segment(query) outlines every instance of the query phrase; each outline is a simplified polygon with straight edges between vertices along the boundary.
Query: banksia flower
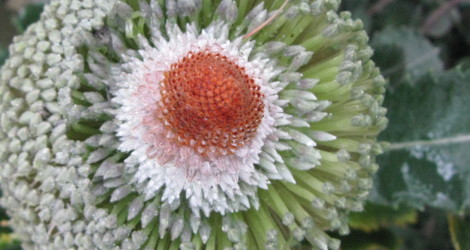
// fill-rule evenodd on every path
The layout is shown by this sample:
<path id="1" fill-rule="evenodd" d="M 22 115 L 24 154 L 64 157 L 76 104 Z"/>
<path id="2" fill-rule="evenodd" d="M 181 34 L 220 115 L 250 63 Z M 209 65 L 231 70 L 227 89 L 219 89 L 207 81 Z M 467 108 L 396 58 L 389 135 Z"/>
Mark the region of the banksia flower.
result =
<path id="1" fill-rule="evenodd" d="M 348 234 L 347 215 L 349 211 L 360 211 L 371 186 L 371 176 L 377 168 L 373 157 L 382 150 L 375 137 L 386 125 L 385 111 L 382 107 L 384 80 L 370 58 L 372 51 L 367 45 L 368 39 L 359 21 L 351 21 L 349 13 L 337 14 L 338 0 L 301 1 L 189 0 L 125 0 L 101 1 L 55 0 L 46 6 L 39 22 L 34 24 L 11 45 L 9 58 L 0 73 L 1 113 L 0 145 L 2 204 L 10 214 L 12 223 L 24 246 L 45 249 L 85 248 L 90 249 L 280 249 L 294 247 L 305 241 L 320 249 L 339 249 L 339 241 L 330 237 L 328 231 Z"/>

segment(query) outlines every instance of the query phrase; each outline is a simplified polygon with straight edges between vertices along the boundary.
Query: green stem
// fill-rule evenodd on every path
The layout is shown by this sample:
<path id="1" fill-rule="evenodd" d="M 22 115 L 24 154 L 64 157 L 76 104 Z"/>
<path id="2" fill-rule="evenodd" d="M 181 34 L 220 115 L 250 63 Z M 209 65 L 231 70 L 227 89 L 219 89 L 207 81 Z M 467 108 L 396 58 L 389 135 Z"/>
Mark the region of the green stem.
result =
<path id="1" fill-rule="evenodd" d="M 144 233 L 148 235 L 149 237 L 148 242 L 147 240 L 146 248 L 153 249 L 155 249 L 158 242 L 159 237 L 158 232 L 158 225 L 157 218 L 155 218 L 149 224 L 144 230 Z M 150 230 L 147 229 L 150 228 Z"/>
<path id="2" fill-rule="evenodd" d="M 166 250 L 170 247 L 168 245 L 170 242 L 168 234 L 167 236 L 166 236 L 162 239 L 160 241 L 157 245 L 157 249 L 155 250 Z"/>
<path id="3" fill-rule="evenodd" d="M 422 140 L 406 142 L 396 143 L 391 143 L 387 150 L 398 150 L 414 148 L 420 146 L 439 146 L 453 144 L 458 144 L 469 143 L 470 141 L 470 134 L 461 134 L 451 137 L 447 137 L 439 139 L 431 140 Z"/>
<path id="4" fill-rule="evenodd" d="M 245 220 L 248 224 L 251 230 L 249 230 L 253 235 L 254 240 L 258 246 L 258 249 L 264 249 L 264 245 L 266 241 L 266 231 L 262 226 L 262 222 L 260 222 L 257 218 L 256 213 L 254 209 L 250 209 L 244 213 L 245 219 Z"/>

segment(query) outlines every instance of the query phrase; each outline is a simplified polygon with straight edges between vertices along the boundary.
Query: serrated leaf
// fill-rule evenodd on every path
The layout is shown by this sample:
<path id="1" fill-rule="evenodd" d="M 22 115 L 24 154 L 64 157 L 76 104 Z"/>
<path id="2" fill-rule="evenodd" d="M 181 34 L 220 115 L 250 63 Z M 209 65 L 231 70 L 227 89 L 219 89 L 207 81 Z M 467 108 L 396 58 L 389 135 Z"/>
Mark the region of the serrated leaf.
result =
<path id="1" fill-rule="evenodd" d="M 407 207 L 402 206 L 397 208 L 372 203 L 368 202 L 365 206 L 365 210 L 362 212 L 357 212 L 349 214 L 349 224 L 351 228 L 355 229 L 359 229 L 366 232 L 369 232 L 377 230 L 380 228 L 384 228 L 392 226 L 405 226 L 406 224 L 415 223 L 417 218 L 417 213 L 414 209 Z"/>
<path id="2" fill-rule="evenodd" d="M 451 235 L 452 241 L 453 244 L 456 250 L 463 250 L 470 249 L 470 216 L 465 216 L 450 215 L 448 216 L 449 230 Z"/>
<path id="3" fill-rule="evenodd" d="M 374 48 L 376 52 L 373 58 L 382 70 L 383 75 L 387 78 L 393 77 L 401 80 L 405 79 L 412 82 L 418 79 L 429 72 L 439 72 L 443 70 L 443 64 L 439 56 L 439 48 L 435 47 L 424 37 L 415 31 L 407 28 L 403 28 L 387 27 L 387 28 L 375 34 L 371 44 Z M 389 60 L 395 62 L 395 64 L 388 64 Z M 392 48 L 395 53 L 389 53 Z"/>
<path id="4" fill-rule="evenodd" d="M 388 109 L 389 126 L 381 136 L 382 140 L 390 141 L 391 145 L 388 152 L 378 158 L 381 167 L 376 176 L 376 186 L 372 196 L 373 201 L 394 204 L 404 203 L 417 208 L 428 206 L 446 209 L 450 211 L 462 211 L 470 208 L 470 70 L 464 70 L 459 66 L 457 69 L 447 72 L 438 77 L 428 74 L 414 84 L 407 82 L 397 85 L 394 90 L 388 92 L 384 104 Z"/>

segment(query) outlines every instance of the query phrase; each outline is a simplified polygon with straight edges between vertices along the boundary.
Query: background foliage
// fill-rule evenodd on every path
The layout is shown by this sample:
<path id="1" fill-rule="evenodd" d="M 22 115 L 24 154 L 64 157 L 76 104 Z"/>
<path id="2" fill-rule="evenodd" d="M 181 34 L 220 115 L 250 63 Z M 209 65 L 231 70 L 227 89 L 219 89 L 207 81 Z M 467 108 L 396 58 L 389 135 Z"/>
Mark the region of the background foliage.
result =
<path id="1" fill-rule="evenodd" d="M 378 0 L 343 1 L 342 9 L 351 11 L 354 17 L 362 19 L 371 39 L 370 43 L 375 52 L 374 59 L 389 82 L 384 104 L 388 110 L 389 126 L 380 136 L 381 140 L 390 141 L 390 146 L 378 159 L 380 168 L 375 178 L 374 188 L 364 213 L 351 215 L 352 234 L 344 238 L 343 249 L 470 249 L 470 222 L 469 218 L 470 204 L 470 21 L 470 1 L 454 0 Z"/>
<path id="2" fill-rule="evenodd" d="M 470 0 L 343 0 L 341 8 L 352 12 L 353 17 L 361 19 L 371 39 L 370 43 L 375 52 L 374 59 L 389 82 L 384 105 L 388 108 L 389 128 L 379 136 L 381 140 L 390 142 L 389 148 L 377 159 L 381 167 L 376 175 L 374 188 L 364 212 L 352 214 L 350 218 L 351 234 L 342 238 L 342 249 L 431 249 L 441 250 L 450 249 L 465 250 L 470 249 Z M 0 42 L 0 66 L 8 56 L 7 46 L 11 39 L 10 33 L 20 33 L 39 17 L 43 3 L 18 4 L 27 1 L 9 0 L 7 9 L 7 1 L 0 2 L 0 28 L 2 35 Z M 0 210 L 0 249 L 20 249 L 9 228 L 6 214 Z"/>

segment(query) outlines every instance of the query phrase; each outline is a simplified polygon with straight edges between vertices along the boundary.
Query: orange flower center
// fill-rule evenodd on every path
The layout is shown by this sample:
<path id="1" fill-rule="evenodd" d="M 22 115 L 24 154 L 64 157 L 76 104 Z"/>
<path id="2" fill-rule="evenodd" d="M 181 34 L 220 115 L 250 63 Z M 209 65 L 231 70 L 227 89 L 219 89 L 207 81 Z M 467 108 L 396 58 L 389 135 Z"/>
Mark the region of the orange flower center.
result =
<path id="1" fill-rule="evenodd" d="M 221 54 L 204 51 L 196 53 L 191 52 L 179 62 L 172 65 L 170 70 L 165 72 L 161 90 L 162 102 L 162 109 L 159 117 L 168 130 L 174 134 L 173 140 L 177 143 L 191 147 L 202 155 L 206 155 L 210 152 L 216 155 L 232 154 L 236 149 L 244 145 L 255 136 L 258 127 L 263 117 L 264 110 L 263 95 L 258 85 L 245 73 L 245 69 L 239 66 Z"/>

